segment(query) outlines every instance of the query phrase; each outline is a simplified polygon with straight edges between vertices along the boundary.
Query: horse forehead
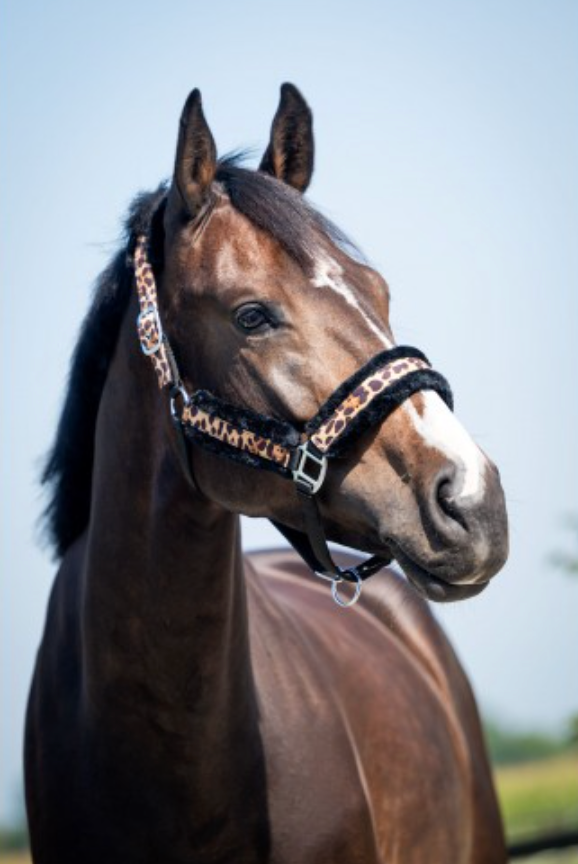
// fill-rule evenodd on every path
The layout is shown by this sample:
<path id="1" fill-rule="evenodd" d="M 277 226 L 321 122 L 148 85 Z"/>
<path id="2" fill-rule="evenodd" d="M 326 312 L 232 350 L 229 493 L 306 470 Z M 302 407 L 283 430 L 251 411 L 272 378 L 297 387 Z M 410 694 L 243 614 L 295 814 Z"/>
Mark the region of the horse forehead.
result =
<path id="1" fill-rule="evenodd" d="M 264 232 L 252 224 L 249 219 L 229 206 L 221 204 L 214 212 L 206 229 L 199 238 L 198 246 L 192 250 L 194 258 L 202 260 L 203 268 L 211 270 L 217 282 L 229 282 L 238 278 L 240 274 L 250 274 L 253 280 L 261 274 L 269 273 L 283 269 L 283 253 L 278 243 Z"/>

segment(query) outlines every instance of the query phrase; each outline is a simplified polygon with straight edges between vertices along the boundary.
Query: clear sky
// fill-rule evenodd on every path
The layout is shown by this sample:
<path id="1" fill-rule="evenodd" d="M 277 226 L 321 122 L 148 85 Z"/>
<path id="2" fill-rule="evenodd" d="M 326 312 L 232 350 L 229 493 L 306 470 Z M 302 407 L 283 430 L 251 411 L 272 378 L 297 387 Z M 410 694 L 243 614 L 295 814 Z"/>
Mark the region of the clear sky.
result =
<path id="1" fill-rule="evenodd" d="M 2 444 L 0 821 L 7 818 L 20 780 L 21 732 L 25 700 L 55 565 L 36 539 L 41 500 L 37 483 L 40 459 L 52 440 L 70 355 L 93 281 L 115 247 L 122 215 L 135 191 L 153 186 L 171 171 L 179 113 L 189 89 L 198 85 L 221 153 L 238 145 L 264 146 L 283 80 L 296 82 L 314 109 L 318 168 L 309 196 L 356 240 L 389 281 L 393 296 L 392 319 L 397 340 L 420 346 L 453 383 L 459 417 L 501 468 L 509 505 L 512 548 L 510 561 L 490 589 L 471 602 L 439 610 L 485 708 L 517 724 L 557 728 L 578 705 L 577 585 L 548 565 L 549 553 L 570 543 L 563 516 L 578 509 L 577 292 L 578 6 L 574 0 L 429 0 L 279 3 L 274 0 L 238 3 L 54 0 L 4 0 L 1 33 L 1 208 Z M 245 533 L 247 547 L 280 542 L 270 527 L 251 522 Z"/>

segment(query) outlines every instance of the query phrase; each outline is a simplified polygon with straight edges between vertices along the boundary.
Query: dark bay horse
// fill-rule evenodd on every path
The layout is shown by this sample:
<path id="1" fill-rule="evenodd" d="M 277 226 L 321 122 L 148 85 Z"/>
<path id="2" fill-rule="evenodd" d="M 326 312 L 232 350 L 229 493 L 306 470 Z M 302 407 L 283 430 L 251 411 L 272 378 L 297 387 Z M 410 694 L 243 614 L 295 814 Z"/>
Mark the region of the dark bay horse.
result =
<path id="1" fill-rule="evenodd" d="M 447 390 L 418 351 L 395 347 L 389 324 L 389 291 L 383 279 L 360 259 L 342 234 L 303 199 L 313 168 L 312 115 L 297 89 L 285 84 L 260 171 L 249 171 L 233 158 L 219 160 L 196 90 L 184 106 L 172 183 L 136 200 L 127 224 L 127 242 L 101 277 L 76 349 L 66 401 L 45 477 L 52 489 L 48 523 L 61 563 L 52 594 L 29 702 L 26 736 L 26 791 L 33 857 L 38 864 L 204 862 L 497 864 L 506 860 L 504 839 L 474 699 L 457 659 L 423 598 L 456 601 L 481 592 L 507 556 L 507 521 L 498 472 L 447 408 Z M 268 517 L 324 555 L 323 536 L 375 556 L 380 566 L 395 557 L 409 580 L 388 569 L 366 582 L 360 602 L 347 612 L 332 602 L 329 584 L 316 578 L 296 553 L 287 551 L 242 555 L 239 514 Z M 300 488 L 293 458 L 305 437 L 317 443 L 315 465 L 328 469 L 320 491 L 310 465 Z M 326 571 L 343 600 L 360 587 L 359 569 L 342 560 L 340 569 Z M 351 431 L 347 447 L 335 458 L 328 441 Z"/>

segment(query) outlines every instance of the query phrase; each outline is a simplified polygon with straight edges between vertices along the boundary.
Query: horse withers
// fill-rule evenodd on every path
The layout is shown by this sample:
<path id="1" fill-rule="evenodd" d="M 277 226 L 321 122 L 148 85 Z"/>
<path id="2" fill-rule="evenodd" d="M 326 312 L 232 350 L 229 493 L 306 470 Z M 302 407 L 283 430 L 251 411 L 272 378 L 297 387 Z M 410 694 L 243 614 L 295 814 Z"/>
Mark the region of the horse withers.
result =
<path id="1" fill-rule="evenodd" d="M 170 184 L 136 199 L 127 222 L 126 242 L 101 277 L 75 351 L 67 396 L 44 478 L 52 490 L 47 522 L 61 563 L 51 597 L 29 701 L 26 735 L 26 793 L 33 859 L 39 864 L 156 862 L 354 862 L 490 864 L 506 861 L 503 833 L 474 699 L 464 673 L 423 597 L 441 601 L 468 598 L 483 590 L 507 556 L 507 521 L 498 472 L 452 414 L 449 386 L 417 349 L 396 346 L 389 326 L 389 288 L 344 236 L 303 198 L 314 164 L 311 112 L 295 86 L 285 84 L 260 169 L 250 172 L 235 158 L 218 159 L 197 90 L 188 98 L 181 120 L 174 173 Z M 239 514 L 272 518 L 299 550 L 242 555 L 239 525 Z M 331 557 L 325 537 L 371 555 L 370 563 Z M 371 576 L 395 557 L 408 580 L 388 569 Z"/>

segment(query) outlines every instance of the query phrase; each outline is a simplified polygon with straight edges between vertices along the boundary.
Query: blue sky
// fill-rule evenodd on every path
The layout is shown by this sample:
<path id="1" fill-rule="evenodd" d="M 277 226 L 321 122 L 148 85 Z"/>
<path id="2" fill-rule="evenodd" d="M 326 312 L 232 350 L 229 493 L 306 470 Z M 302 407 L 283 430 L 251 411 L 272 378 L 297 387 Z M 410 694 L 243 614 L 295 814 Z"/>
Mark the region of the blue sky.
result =
<path id="1" fill-rule="evenodd" d="M 399 341 L 421 346 L 453 383 L 459 418 L 499 465 L 507 494 L 511 523 L 512 554 L 506 568 L 487 592 L 469 603 L 438 610 L 486 708 L 518 724 L 557 727 L 578 705 L 576 601 L 578 586 L 548 565 L 551 550 L 569 545 L 563 515 L 577 511 L 577 224 L 578 64 L 575 50 L 578 8 L 574 0 L 436 0 L 326 2 L 166 3 L 11 2 L 5 4 L 0 39 L 2 81 L 1 222 L 2 419 L 1 682 L 0 820 L 7 818 L 18 785 L 23 711 L 54 567 L 38 540 L 38 467 L 54 432 L 69 359 L 94 280 L 115 247 L 122 215 L 135 191 L 153 186 L 171 171 L 179 112 L 189 89 L 198 85 L 221 153 L 241 144 L 264 148 L 282 80 L 291 80 L 303 90 L 316 115 L 317 169 L 309 197 L 357 240 L 391 285 L 393 329 Z M 247 547 L 279 542 L 268 526 L 250 522 L 245 531 Z"/>

